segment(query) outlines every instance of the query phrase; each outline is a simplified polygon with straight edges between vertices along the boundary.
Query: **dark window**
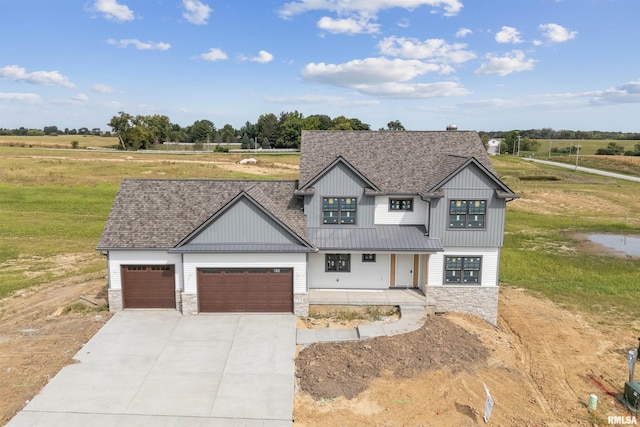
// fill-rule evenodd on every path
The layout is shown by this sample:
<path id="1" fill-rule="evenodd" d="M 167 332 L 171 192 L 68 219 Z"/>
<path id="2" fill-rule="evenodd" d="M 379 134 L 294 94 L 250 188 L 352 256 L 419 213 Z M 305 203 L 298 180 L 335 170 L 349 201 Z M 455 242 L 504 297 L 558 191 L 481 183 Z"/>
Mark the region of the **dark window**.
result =
<path id="1" fill-rule="evenodd" d="M 389 211 L 413 211 L 413 198 L 389 198 Z"/>
<path id="2" fill-rule="evenodd" d="M 363 254 L 362 257 L 362 262 L 376 262 L 376 254 Z"/>
<path id="3" fill-rule="evenodd" d="M 350 272 L 350 254 L 326 254 L 325 258 L 326 262 L 326 272 Z"/>
<path id="4" fill-rule="evenodd" d="M 355 224 L 356 222 L 357 199 L 349 197 L 342 198 L 334 197 L 325 197 L 323 200 L 323 224 Z"/>
<path id="5" fill-rule="evenodd" d="M 455 283 L 460 284 L 479 284 L 481 265 L 481 257 L 445 257 L 445 283 L 451 284 Z"/>
<path id="6" fill-rule="evenodd" d="M 451 200 L 450 203 L 449 213 L 450 219 L 450 228 L 485 228 L 486 200 Z"/>

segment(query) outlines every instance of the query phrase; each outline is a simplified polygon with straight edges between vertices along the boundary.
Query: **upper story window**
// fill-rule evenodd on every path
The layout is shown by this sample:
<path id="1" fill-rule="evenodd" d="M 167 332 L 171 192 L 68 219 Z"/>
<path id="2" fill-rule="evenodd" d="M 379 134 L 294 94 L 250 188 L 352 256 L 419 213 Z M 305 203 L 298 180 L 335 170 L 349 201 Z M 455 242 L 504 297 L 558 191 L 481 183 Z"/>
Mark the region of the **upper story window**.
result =
<path id="1" fill-rule="evenodd" d="M 479 284 L 481 265 L 481 257 L 445 257 L 445 284 Z"/>
<path id="2" fill-rule="evenodd" d="M 413 211 L 413 198 L 389 198 L 389 211 Z"/>
<path id="3" fill-rule="evenodd" d="M 449 214 L 450 220 L 449 228 L 485 228 L 486 200 L 450 200 Z"/>
<path id="4" fill-rule="evenodd" d="M 356 222 L 357 199 L 349 197 L 325 197 L 323 200 L 323 224 L 355 224 Z"/>

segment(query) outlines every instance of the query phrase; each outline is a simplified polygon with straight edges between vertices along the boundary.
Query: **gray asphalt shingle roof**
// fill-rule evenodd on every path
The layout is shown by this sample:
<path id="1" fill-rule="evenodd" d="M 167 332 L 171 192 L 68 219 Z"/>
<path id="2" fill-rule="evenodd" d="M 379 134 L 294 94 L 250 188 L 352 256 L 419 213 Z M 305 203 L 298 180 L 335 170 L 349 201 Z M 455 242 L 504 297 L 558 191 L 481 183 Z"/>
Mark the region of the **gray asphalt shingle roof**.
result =
<path id="1" fill-rule="evenodd" d="M 300 168 L 300 187 L 304 188 L 329 164 L 339 156 L 343 158 L 380 189 L 383 193 L 405 193 L 426 194 L 468 160 L 473 157 L 490 172 L 496 176 L 495 170 L 477 133 L 468 131 L 302 131 L 302 138 Z"/>
<path id="2" fill-rule="evenodd" d="M 172 248 L 241 192 L 244 191 L 305 241 L 305 219 L 302 211 L 303 203 L 301 199 L 293 195 L 297 181 L 202 180 L 182 179 L 124 179 L 115 200 L 104 230 L 98 245 L 98 249 L 165 249 Z"/>

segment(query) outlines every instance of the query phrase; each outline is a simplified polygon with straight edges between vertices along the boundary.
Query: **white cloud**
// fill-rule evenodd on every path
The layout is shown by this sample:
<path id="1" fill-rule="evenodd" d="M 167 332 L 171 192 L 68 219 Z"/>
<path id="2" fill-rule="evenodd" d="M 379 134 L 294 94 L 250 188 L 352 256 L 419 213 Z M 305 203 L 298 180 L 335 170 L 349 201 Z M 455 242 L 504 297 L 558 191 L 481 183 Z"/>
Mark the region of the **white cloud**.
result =
<path id="1" fill-rule="evenodd" d="M 543 24 L 539 26 L 539 30 L 541 31 L 543 36 L 551 43 L 560 43 L 565 42 L 574 38 L 578 33 L 574 31 L 570 31 L 566 28 L 560 25 L 552 23 L 547 24 Z"/>
<path id="2" fill-rule="evenodd" d="M 182 16 L 189 22 L 193 24 L 200 25 L 208 24 L 206 23 L 212 11 L 212 10 L 208 5 L 203 3 L 198 0 L 183 0 L 183 7 L 186 9 Z"/>
<path id="3" fill-rule="evenodd" d="M 437 72 L 441 70 L 440 65 L 426 63 L 416 60 L 410 60 L 379 58 L 368 58 L 361 60 L 354 60 L 341 64 L 310 63 L 306 65 L 302 71 L 302 76 L 308 80 L 345 87 L 354 87 L 359 84 L 378 84 L 410 80 L 418 76 L 431 72 Z"/>
<path id="4" fill-rule="evenodd" d="M 466 90 L 454 82 L 428 83 L 405 83 L 419 76 L 432 72 L 441 72 L 447 68 L 440 65 L 413 60 L 378 58 L 367 58 L 362 60 L 355 60 L 341 64 L 309 63 L 302 71 L 302 77 L 307 80 L 342 87 L 351 88 L 362 94 L 368 95 L 401 98 L 425 98 L 468 94 Z"/>
<path id="5" fill-rule="evenodd" d="M 460 96 L 470 94 L 469 91 L 456 82 L 419 83 L 413 84 L 412 83 L 389 83 L 378 85 L 365 85 L 356 87 L 361 93 L 374 96 L 380 96 L 392 98 L 411 99 L 418 99 L 442 97 Z"/>
<path id="6" fill-rule="evenodd" d="M 590 102 L 593 104 L 619 104 L 640 103 L 640 80 L 626 83 L 617 87 L 595 92 L 590 93 L 589 96 L 591 98 Z"/>
<path id="7" fill-rule="evenodd" d="M 253 57 L 249 57 L 244 55 L 239 55 L 238 59 L 241 61 L 249 61 L 261 63 L 266 63 L 271 62 L 274 58 L 274 56 L 270 53 L 264 50 L 260 50 L 258 56 Z"/>
<path id="8" fill-rule="evenodd" d="M 89 97 L 85 94 L 83 93 L 79 93 L 70 98 L 72 101 L 78 103 L 86 103 L 88 100 L 89 102 Z"/>
<path id="9" fill-rule="evenodd" d="M 135 19 L 133 11 L 127 6 L 119 3 L 115 0 L 97 0 L 94 5 L 94 9 L 98 12 L 103 14 L 105 18 L 109 20 L 113 20 L 117 22 L 121 22 L 130 21 Z"/>
<path id="10" fill-rule="evenodd" d="M 526 58 L 524 52 L 519 50 L 515 50 L 500 57 L 491 54 L 487 55 L 488 62 L 483 63 L 480 68 L 475 71 L 475 75 L 492 75 L 505 76 L 517 72 L 533 70 L 535 61 L 531 59 Z"/>
<path id="11" fill-rule="evenodd" d="M 220 49 L 218 48 L 210 48 L 208 52 L 200 54 L 200 58 L 201 58 L 205 60 L 214 62 L 215 61 L 228 59 L 228 57 L 226 53 Z"/>
<path id="12" fill-rule="evenodd" d="M 349 34 L 355 34 L 370 33 L 374 34 L 379 32 L 380 26 L 379 24 L 370 23 L 368 19 L 359 19 L 357 20 L 352 18 L 340 19 L 335 19 L 328 17 L 323 17 L 318 21 L 317 26 L 321 29 L 334 34 L 338 34 L 342 33 Z"/>
<path id="13" fill-rule="evenodd" d="M 455 35 L 457 39 L 458 38 L 463 38 L 473 33 L 471 29 L 465 28 L 463 27 L 458 30 Z"/>
<path id="14" fill-rule="evenodd" d="M 464 50 L 467 45 L 459 43 L 449 44 L 445 41 L 441 39 L 428 39 L 423 41 L 413 38 L 405 38 L 392 36 L 379 41 L 378 48 L 382 54 L 392 56 L 413 59 L 420 59 L 433 60 L 445 63 L 462 63 L 473 59 L 477 56 L 472 52 Z"/>
<path id="15" fill-rule="evenodd" d="M 112 39 L 108 39 L 107 43 L 111 45 L 115 45 L 122 48 L 125 48 L 131 45 L 140 50 L 159 50 L 164 51 L 170 49 L 171 45 L 167 43 L 161 42 L 143 42 L 139 40 L 135 39 L 124 39 L 118 40 Z"/>
<path id="16" fill-rule="evenodd" d="M 460 0 L 300 0 L 287 3 L 278 11 L 281 18 L 289 18 L 309 11 L 318 10 L 326 10 L 335 12 L 341 15 L 353 13 L 363 16 L 373 16 L 381 10 L 395 8 L 402 8 L 410 10 L 423 6 L 426 6 L 443 10 L 445 16 L 453 16 L 458 14 L 464 6 Z"/>
<path id="17" fill-rule="evenodd" d="M 93 91 L 101 94 L 108 94 L 115 93 L 115 90 L 111 87 L 107 85 L 101 84 L 95 84 L 91 87 Z"/>
<path id="18" fill-rule="evenodd" d="M 381 103 L 376 100 L 355 100 L 352 98 L 346 98 L 339 96 L 317 95 L 301 95 L 303 96 L 280 97 L 267 97 L 263 98 L 266 102 L 285 104 L 290 105 L 295 104 L 322 105 L 326 105 L 346 107 L 354 107 L 379 105 Z"/>
<path id="19" fill-rule="evenodd" d="M 33 93 L 12 93 L 0 92 L 0 101 L 11 101 L 20 102 L 28 104 L 36 104 L 42 102 L 42 98 L 38 95 Z"/>
<path id="20" fill-rule="evenodd" d="M 57 71 L 38 71 L 30 73 L 26 73 L 26 69 L 15 65 L 12 65 L 0 68 L 0 77 L 15 81 L 23 81 L 34 84 L 45 85 L 56 85 L 71 88 L 75 87 L 75 85 L 69 81 L 67 77 L 62 75 Z"/>
<path id="21" fill-rule="evenodd" d="M 515 44 L 522 43 L 522 39 L 520 37 L 520 33 L 516 28 L 507 26 L 503 26 L 501 30 L 497 34 L 496 32 L 495 38 L 496 42 L 505 44 L 506 43 L 511 43 Z"/>

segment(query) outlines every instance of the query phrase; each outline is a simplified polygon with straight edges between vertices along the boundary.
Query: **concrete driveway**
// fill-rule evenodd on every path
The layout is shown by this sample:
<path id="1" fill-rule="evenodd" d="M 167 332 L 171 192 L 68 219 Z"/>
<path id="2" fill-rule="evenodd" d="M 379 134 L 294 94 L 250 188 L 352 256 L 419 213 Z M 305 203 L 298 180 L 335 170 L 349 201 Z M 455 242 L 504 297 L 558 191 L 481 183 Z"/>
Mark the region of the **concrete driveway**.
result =
<path id="1" fill-rule="evenodd" d="M 296 334 L 295 315 L 261 314 L 203 314 L 195 316 L 183 316 L 177 311 L 119 311 L 74 357 L 80 362 L 63 368 L 29 404 L 11 420 L 8 426 L 132 426 L 153 425 L 186 426 L 291 426 L 294 389 L 294 365 Z"/>

